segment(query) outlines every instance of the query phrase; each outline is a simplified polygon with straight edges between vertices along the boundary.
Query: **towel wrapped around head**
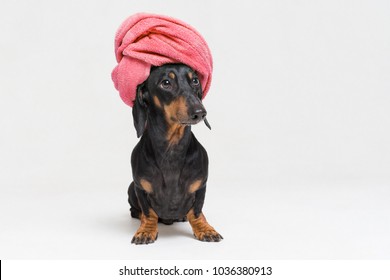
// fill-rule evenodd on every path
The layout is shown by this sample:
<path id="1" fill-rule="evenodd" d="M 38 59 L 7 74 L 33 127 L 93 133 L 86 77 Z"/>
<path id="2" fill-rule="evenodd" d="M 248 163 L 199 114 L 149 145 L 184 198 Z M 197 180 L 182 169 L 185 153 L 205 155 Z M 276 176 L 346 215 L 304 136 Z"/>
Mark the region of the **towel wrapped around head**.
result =
<path id="1" fill-rule="evenodd" d="M 137 86 L 145 81 L 149 77 L 151 66 L 159 66 L 169 63 L 182 63 L 187 65 L 197 72 L 202 85 L 203 95 L 204 99 L 210 87 L 212 76 L 213 65 L 211 53 L 206 42 L 200 34 L 191 26 L 179 20 L 170 17 L 159 15 L 142 13 L 138 13 L 126 19 L 119 28 L 116 34 L 115 41 L 115 53 L 118 64 L 112 72 L 112 79 L 116 88 L 119 92 L 122 99 L 127 105 L 132 106 L 136 95 Z"/>

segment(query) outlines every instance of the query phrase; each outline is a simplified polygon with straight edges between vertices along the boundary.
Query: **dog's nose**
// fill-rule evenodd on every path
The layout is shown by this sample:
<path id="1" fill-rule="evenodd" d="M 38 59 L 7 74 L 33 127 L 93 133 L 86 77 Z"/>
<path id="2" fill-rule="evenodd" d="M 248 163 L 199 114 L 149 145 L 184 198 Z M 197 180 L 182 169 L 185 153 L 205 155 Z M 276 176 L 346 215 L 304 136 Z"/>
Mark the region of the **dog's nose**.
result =
<path id="1" fill-rule="evenodd" d="M 194 110 L 190 116 L 191 120 L 195 121 L 199 121 L 203 120 L 206 117 L 207 113 L 205 109 L 203 108 L 198 108 Z"/>

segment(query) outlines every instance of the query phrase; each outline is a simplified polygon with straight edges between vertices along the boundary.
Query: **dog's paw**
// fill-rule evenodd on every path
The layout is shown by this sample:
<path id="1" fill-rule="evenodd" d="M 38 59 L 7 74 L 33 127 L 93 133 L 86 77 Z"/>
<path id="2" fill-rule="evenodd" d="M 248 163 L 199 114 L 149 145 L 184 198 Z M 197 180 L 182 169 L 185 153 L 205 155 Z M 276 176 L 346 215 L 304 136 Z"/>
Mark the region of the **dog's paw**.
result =
<path id="1" fill-rule="evenodd" d="M 158 234 L 158 232 L 139 231 L 137 231 L 132 240 L 131 243 L 138 245 L 143 244 L 147 244 L 154 243 L 155 240 L 157 240 Z"/>
<path id="2" fill-rule="evenodd" d="M 200 231 L 194 232 L 194 234 L 195 238 L 201 241 L 210 242 L 218 242 L 222 240 L 223 238 L 218 232 L 213 229 L 209 229 L 204 231 Z"/>

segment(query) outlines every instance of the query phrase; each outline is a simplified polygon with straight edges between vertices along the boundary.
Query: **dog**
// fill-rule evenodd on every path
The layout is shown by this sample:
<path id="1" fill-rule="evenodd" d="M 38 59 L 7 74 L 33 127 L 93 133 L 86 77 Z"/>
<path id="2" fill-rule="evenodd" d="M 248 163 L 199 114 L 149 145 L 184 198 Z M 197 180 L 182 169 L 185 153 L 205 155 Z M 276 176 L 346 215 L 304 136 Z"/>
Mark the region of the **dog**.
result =
<path id="1" fill-rule="evenodd" d="M 131 216 L 142 221 L 131 242 L 135 244 L 147 244 L 152 243 L 158 238 L 158 222 L 166 224 L 188 220 L 192 228 L 195 238 L 201 241 L 218 242 L 224 239 L 213 227 L 209 225 L 202 211 L 205 197 L 208 174 L 208 159 L 207 152 L 197 140 L 191 131 L 191 126 L 203 121 L 210 128 L 209 124 L 206 118 L 207 113 L 202 103 L 202 87 L 196 72 L 188 66 L 183 64 L 167 64 L 151 68 L 149 77 L 142 84 L 138 85 L 132 113 L 137 136 L 140 140 L 133 150 L 131 157 L 133 180 L 128 189 L 128 201 L 130 205 Z"/>

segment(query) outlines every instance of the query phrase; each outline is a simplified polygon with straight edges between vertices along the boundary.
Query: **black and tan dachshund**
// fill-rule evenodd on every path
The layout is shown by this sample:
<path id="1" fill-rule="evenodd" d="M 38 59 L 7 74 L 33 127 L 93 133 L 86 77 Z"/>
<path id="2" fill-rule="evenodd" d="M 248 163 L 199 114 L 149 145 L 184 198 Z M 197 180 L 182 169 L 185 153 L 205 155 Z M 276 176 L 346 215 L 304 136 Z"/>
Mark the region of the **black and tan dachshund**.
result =
<path id="1" fill-rule="evenodd" d="M 210 128 L 206 118 L 206 111 L 201 101 L 202 97 L 202 87 L 195 71 L 183 64 L 166 64 L 159 67 L 152 67 L 149 77 L 145 82 L 138 86 L 136 98 L 133 108 L 133 115 L 137 136 L 142 138 L 132 152 L 131 161 L 134 181 L 130 185 L 128 191 L 131 216 L 141 220 L 141 224 L 131 242 L 139 245 L 153 243 L 158 237 L 158 221 L 168 225 L 174 222 L 188 220 L 192 227 L 194 235 L 200 241 L 218 242 L 223 238 L 213 227 L 209 225 L 202 211 L 205 196 L 208 173 L 208 159 L 207 152 L 197 140 L 191 131 L 191 126 L 202 121 Z"/>

